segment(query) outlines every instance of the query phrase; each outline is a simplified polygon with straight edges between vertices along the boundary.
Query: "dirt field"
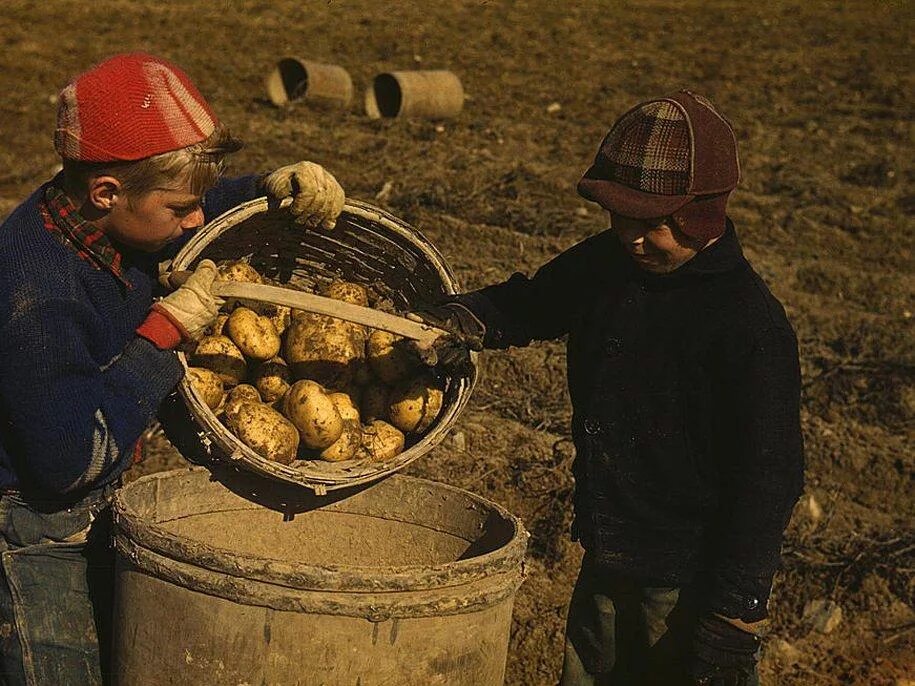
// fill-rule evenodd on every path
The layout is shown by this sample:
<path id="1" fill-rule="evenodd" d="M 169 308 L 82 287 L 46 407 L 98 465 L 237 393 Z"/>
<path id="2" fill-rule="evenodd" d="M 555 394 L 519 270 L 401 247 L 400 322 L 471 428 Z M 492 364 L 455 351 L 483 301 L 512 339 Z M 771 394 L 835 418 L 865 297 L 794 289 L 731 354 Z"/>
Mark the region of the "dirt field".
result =
<path id="1" fill-rule="evenodd" d="M 744 178 L 730 208 L 749 257 L 787 308 L 800 340 L 804 381 L 803 423 L 808 457 L 807 489 L 791 523 L 774 599 L 774 625 L 762 662 L 765 684 L 901 684 L 915 678 L 915 564 L 913 416 L 915 409 L 913 214 L 913 4 L 901 2 L 668 1 L 567 3 L 546 0 L 384 3 L 367 0 L 190 0 L 178 3 L 125 0 L 28 2 L 9 0 L 0 7 L 0 215 L 4 216 L 53 170 L 53 97 L 70 76 L 113 52 L 143 48 L 175 60 L 189 72 L 223 119 L 249 145 L 233 159 L 234 171 L 264 170 L 304 157 L 331 168 L 351 196 L 377 203 L 413 223 L 438 244 L 468 289 L 534 268 L 557 252 L 606 226 L 605 214 L 576 196 L 573 188 L 610 122 L 637 100 L 686 86 L 715 100 L 738 130 Z M 532 534 L 529 575 L 517 598 L 507 683 L 522 686 L 552 685 L 558 676 L 565 610 L 581 551 L 567 539 L 570 488 L 569 402 L 564 388 L 564 346 L 558 342 L 483 356 L 483 380 L 451 439 L 409 471 L 464 487 L 500 502 L 523 517 Z M 345 65 L 360 91 L 381 70 L 447 67 L 459 74 L 470 96 L 460 117 L 445 122 L 368 120 L 358 109 L 337 113 L 298 105 L 281 111 L 267 103 L 261 81 L 277 59 L 288 54 Z M 827 599 L 842 607 L 841 622 L 828 634 L 816 630 L 802 617 L 805 603 Z M 159 442 L 141 471 L 167 468 L 181 462 Z"/>

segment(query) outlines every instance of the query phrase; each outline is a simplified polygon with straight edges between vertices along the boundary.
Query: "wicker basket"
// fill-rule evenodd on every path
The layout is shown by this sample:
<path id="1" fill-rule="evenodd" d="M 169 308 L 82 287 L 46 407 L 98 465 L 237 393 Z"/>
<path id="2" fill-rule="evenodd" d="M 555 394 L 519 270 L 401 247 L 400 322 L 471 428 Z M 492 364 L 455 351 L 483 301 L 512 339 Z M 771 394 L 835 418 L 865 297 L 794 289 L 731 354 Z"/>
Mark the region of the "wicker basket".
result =
<path id="1" fill-rule="evenodd" d="M 262 198 L 244 203 L 207 224 L 182 249 L 171 264 L 174 270 L 191 270 L 199 259 L 208 258 L 216 261 L 246 258 L 262 275 L 278 283 L 308 290 L 336 278 L 363 284 L 393 304 L 395 310 L 404 311 L 456 291 L 455 277 L 437 249 L 415 229 L 393 216 L 366 203 L 350 200 L 333 231 L 305 230 L 292 223 L 289 212 Z M 308 487 L 319 493 L 374 481 L 399 470 L 425 454 L 442 441 L 469 400 L 476 378 L 476 361 L 473 353 L 473 365 L 465 377 L 447 379 L 442 410 L 432 427 L 394 459 L 383 464 L 352 460 L 344 462 L 303 461 L 289 466 L 263 459 L 226 429 L 184 378 L 179 385 L 179 391 L 199 429 L 200 439 L 213 459 L 225 459 L 267 477 Z M 187 367 L 186 355 L 178 353 L 183 364 Z"/>

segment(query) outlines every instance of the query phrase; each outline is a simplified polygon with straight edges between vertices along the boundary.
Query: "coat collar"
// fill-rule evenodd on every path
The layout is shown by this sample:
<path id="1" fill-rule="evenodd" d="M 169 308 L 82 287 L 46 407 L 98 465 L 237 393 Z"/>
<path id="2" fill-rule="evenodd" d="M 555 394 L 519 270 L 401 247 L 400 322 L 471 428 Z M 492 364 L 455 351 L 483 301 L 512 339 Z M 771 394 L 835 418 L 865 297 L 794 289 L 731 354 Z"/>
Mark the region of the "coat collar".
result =
<path id="1" fill-rule="evenodd" d="M 694 257 L 674 271 L 664 274 L 654 274 L 640 269 L 633 263 L 635 273 L 648 282 L 669 283 L 693 276 L 707 276 L 732 271 L 745 261 L 740 243 L 738 239 L 732 222 L 728 217 L 725 232 L 716 242 L 697 253 Z"/>

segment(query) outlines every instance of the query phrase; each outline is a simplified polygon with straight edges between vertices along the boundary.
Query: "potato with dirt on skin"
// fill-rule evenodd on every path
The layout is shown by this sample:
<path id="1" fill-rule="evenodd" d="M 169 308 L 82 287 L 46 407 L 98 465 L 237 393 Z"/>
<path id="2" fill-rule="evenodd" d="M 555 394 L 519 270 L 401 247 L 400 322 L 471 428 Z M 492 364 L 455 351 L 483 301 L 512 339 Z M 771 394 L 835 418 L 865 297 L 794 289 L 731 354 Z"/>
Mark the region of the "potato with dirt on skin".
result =
<path id="1" fill-rule="evenodd" d="M 270 319 L 264 316 L 259 315 L 248 307 L 240 306 L 232 312 L 225 325 L 225 330 L 228 335 L 246 357 L 260 361 L 271 359 L 277 355 L 281 346 L 281 339 Z"/>
<path id="2" fill-rule="evenodd" d="M 369 306 L 368 294 L 366 288 L 355 283 L 339 280 L 335 280 L 322 286 L 319 290 L 320 295 L 347 303 L 365 307 Z M 349 330 L 357 346 L 363 346 L 368 336 L 368 331 L 366 327 L 352 322 L 344 322 L 344 327 Z"/>
<path id="3" fill-rule="evenodd" d="M 333 392 L 328 394 L 334 405 L 344 421 L 353 420 L 358 423 L 360 420 L 359 410 L 356 404 L 348 394 L 343 392 Z"/>
<path id="4" fill-rule="evenodd" d="M 260 274 L 248 263 L 242 260 L 238 260 L 219 265 L 219 278 L 224 281 L 248 283 L 261 284 L 263 280 Z"/>
<path id="5" fill-rule="evenodd" d="M 393 384 L 410 376 L 420 366 L 420 361 L 416 354 L 410 349 L 408 340 L 395 334 L 380 330 L 373 330 L 366 341 L 366 357 L 372 370 L 380 380 L 387 384 Z"/>
<path id="6" fill-rule="evenodd" d="M 369 422 L 376 419 L 380 419 L 387 420 L 390 403 L 390 389 L 386 386 L 382 384 L 370 384 L 363 389 L 362 398 L 360 405 L 360 414 L 363 422 Z"/>
<path id="7" fill-rule="evenodd" d="M 300 380 L 292 385 L 283 400 L 283 414 L 291 421 L 298 431 L 303 444 L 308 448 L 321 449 L 329 447 L 342 435 L 344 422 L 333 401 L 320 384 L 309 380 Z"/>
<path id="8" fill-rule="evenodd" d="M 403 451 L 405 443 L 404 434 L 397 428 L 382 420 L 375 420 L 362 427 L 362 440 L 357 456 L 373 462 L 384 462 L 392 459 Z"/>
<path id="9" fill-rule="evenodd" d="M 421 433 L 430 427 L 441 411 L 443 402 L 443 393 L 431 375 L 424 374 L 400 383 L 392 389 L 390 397 L 389 411 L 388 415 L 391 423 L 400 430 L 409 433 Z"/>
<path id="10" fill-rule="evenodd" d="M 267 317 L 273 324 L 278 334 L 282 336 L 283 333 L 288 326 L 291 320 L 292 309 L 286 306 L 277 304 L 257 301 L 246 301 L 245 306 L 262 316 Z"/>
<path id="11" fill-rule="evenodd" d="M 324 285 L 319 288 L 319 294 L 323 296 L 368 308 L 369 302 L 367 289 L 359 284 L 340 280 L 334 280 L 329 283 Z"/>
<path id="12" fill-rule="evenodd" d="M 220 404 L 224 397 L 224 386 L 222 380 L 216 373 L 209 369 L 201 367 L 190 367 L 187 371 L 187 377 L 191 386 L 204 402 L 211 410 L 215 410 Z"/>
<path id="13" fill-rule="evenodd" d="M 332 444 L 319 453 L 319 457 L 325 461 L 338 462 L 352 459 L 360 448 L 362 444 L 362 429 L 358 420 L 345 420 L 343 430 L 340 437 Z"/>
<path id="14" fill-rule="evenodd" d="M 225 386 L 232 387 L 242 382 L 247 374 L 247 363 L 243 354 L 229 337 L 224 335 L 203 336 L 190 359 L 193 366 L 204 367 L 213 371 L 219 375 Z"/>
<path id="15" fill-rule="evenodd" d="M 234 431 L 234 425 L 238 410 L 244 402 L 261 402 L 261 397 L 257 389 L 253 386 L 249 384 L 238 384 L 227 393 L 223 410 L 223 423 L 229 428 Z"/>
<path id="16" fill-rule="evenodd" d="M 247 446 L 266 459 L 288 465 L 296 456 L 300 438 L 295 426 L 286 418 L 268 405 L 261 403 L 246 401 L 239 406 L 233 423 L 236 436 Z"/>
<path id="17" fill-rule="evenodd" d="M 311 379 L 327 387 L 338 388 L 348 384 L 354 370 L 354 361 L 360 358 L 364 351 L 357 345 L 345 323 L 338 319 L 319 315 L 305 315 L 297 316 L 287 329 L 283 355 L 295 379 Z"/>
<path id="18" fill-rule="evenodd" d="M 282 398 L 290 388 L 291 382 L 291 374 L 287 365 L 281 357 L 274 357 L 257 366 L 253 374 L 252 381 L 266 403 L 271 403 Z"/>

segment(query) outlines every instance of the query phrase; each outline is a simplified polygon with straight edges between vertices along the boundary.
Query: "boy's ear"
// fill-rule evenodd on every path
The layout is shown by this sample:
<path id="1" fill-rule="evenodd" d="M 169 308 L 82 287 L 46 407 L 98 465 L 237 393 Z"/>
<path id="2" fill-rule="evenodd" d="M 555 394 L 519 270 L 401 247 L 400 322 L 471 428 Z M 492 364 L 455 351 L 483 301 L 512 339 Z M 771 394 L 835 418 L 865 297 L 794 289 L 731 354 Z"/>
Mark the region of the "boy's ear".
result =
<path id="1" fill-rule="evenodd" d="M 118 179 L 112 176 L 104 175 L 90 178 L 88 183 L 87 194 L 88 201 L 92 204 L 94 208 L 102 212 L 110 211 L 123 194 L 122 185 Z"/>

